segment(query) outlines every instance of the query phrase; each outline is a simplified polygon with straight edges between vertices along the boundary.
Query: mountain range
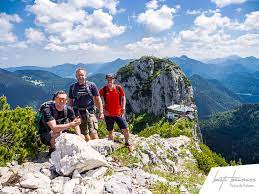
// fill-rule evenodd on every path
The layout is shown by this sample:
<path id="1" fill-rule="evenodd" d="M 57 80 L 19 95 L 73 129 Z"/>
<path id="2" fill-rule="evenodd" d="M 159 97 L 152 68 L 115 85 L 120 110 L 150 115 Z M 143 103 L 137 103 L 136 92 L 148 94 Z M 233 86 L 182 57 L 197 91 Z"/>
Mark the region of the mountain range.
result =
<path id="1" fill-rule="evenodd" d="M 13 73 L 7 71 L 2 69 L 0 69 L 0 95 L 5 95 L 8 99 L 9 104 L 10 103 L 11 107 L 22 106 L 30 106 L 35 107 L 39 106 L 39 103 L 46 100 L 48 95 L 46 91 L 42 88 L 37 86 L 34 84 L 24 80 Z"/>
<path id="2" fill-rule="evenodd" d="M 25 66 L 5 68 L 5 70 L 13 72 L 19 70 L 39 70 L 48 71 L 53 73 L 61 77 L 66 78 L 74 78 L 75 76 L 75 71 L 76 69 L 81 67 L 86 69 L 89 76 L 92 75 L 99 73 L 107 74 L 108 73 L 115 73 L 119 68 L 128 63 L 132 59 L 128 59 L 124 60 L 119 58 L 111 62 L 101 63 L 84 64 L 82 63 L 75 64 L 67 63 L 63 64 L 50 67 Z"/>
<path id="3" fill-rule="evenodd" d="M 259 102 L 259 71 L 257 71 L 252 73 L 244 72 L 234 73 L 230 74 L 223 79 L 222 78 L 222 83 L 232 91 L 238 95 L 244 102 L 249 103 L 254 103 Z"/>
<path id="4" fill-rule="evenodd" d="M 259 157 L 258 148 L 259 150 L 259 104 L 247 104 L 239 107 L 233 110 L 220 113 L 213 116 L 205 120 L 201 120 L 199 124 L 206 144 L 215 151 L 223 156 L 229 160 L 238 160 L 240 157 L 243 163 L 258 163 Z"/>
<path id="5" fill-rule="evenodd" d="M 205 79 L 198 75 L 194 75 L 190 77 L 193 89 L 195 104 L 197 105 L 199 117 L 202 118 L 207 117 L 216 113 L 225 111 L 231 109 L 235 108 L 240 105 L 242 100 L 237 95 L 227 88 L 220 82 L 218 80 L 212 79 Z"/>
<path id="6" fill-rule="evenodd" d="M 190 80 L 191 78 L 194 89 L 194 94 L 197 104 L 200 104 L 200 116 L 206 116 L 232 108 L 241 103 L 246 103 L 257 102 L 259 99 L 258 78 L 258 74 L 255 70 L 259 69 L 259 59 L 252 57 L 243 58 L 236 56 L 232 56 L 225 58 L 212 60 L 204 62 L 192 59 L 184 55 L 183 56 L 170 58 L 174 63 L 178 64 Z M 118 69 L 132 61 L 129 59 L 121 59 L 119 58 L 113 61 L 104 63 L 86 64 L 81 63 L 77 64 L 64 64 L 51 67 L 43 67 L 29 66 L 6 68 L 6 70 L 13 72 L 16 77 L 22 78 L 33 85 L 39 87 L 43 87 L 44 91 L 49 94 L 58 89 L 63 89 L 67 90 L 68 86 L 73 80 L 76 68 L 81 67 L 86 68 L 88 72 L 88 79 L 95 82 L 99 88 L 105 84 L 105 74 L 110 72 L 115 73 Z M 45 85 L 44 87 L 37 83 L 37 79 L 42 81 Z M 198 75 L 201 77 L 196 77 L 192 78 L 193 75 Z M 51 72 L 48 75 L 45 71 Z M 3 85 L 0 88 L 3 90 Z"/>
<path id="7" fill-rule="evenodd" d="M 63 78 L 53 73 L 47 71 L 39 70 L 18 70 L 12 73 L 15 75 L 21 78 L 26 81 L 31 83 L 38 87 L 43 89 L 47 94 L 52 94 L 56 92 L 58 90 L 64 90 L 68 92 L 69 87 L 74 81 L 75 83 L 75 79 L 69 78 Z"/>

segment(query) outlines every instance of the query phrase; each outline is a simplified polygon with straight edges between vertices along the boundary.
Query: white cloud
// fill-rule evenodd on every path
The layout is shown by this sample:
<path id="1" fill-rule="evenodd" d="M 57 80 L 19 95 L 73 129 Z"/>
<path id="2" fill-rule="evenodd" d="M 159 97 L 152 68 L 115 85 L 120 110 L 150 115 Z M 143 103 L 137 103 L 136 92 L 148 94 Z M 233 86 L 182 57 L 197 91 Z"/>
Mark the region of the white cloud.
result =
<path id="1" fill-rule="evenodd" d="M 179 5 L 177 5 L 174 7 L 178 10 L 181 9 L 181 5 L 177 4 Z"/>
<path id="2" fill-rule="evenodd" d="M 157 9 L 159 7 L 158 2 L 157 0 L 152 0 L 150 1 L 145 4 L 147 9 Z"/>
<path id="3" fill-rule="evenodd" d="M 238 45 L 241 45 L 245 47 L 246 46 L 257 46 L 255 47 L 259 48 L 259 34 L 247 34 L 243 35 L 237 38 L 236 41 Z"/>
<path id="4" fill-rule="evenodd" d="M 209 31 L 209 32 L 213 32 L 220 28 L 225 27 L 227 27 L 231 25 L 231 19 L 225 16 L 224 17 L 220 14 L 222 13 L 215 13 L 215 14 L 209 17 L 204 14 L 203 14 L 199 16 L 195 19 L 194 23 L 197 27 L 205 29 Z"/>
<path id="5" fill-rule="evenodd" d="M 49 39 L 50 42 L 56 44 L 62 44 L 61 40 L 57 37 L 55 36 L 50 36 Z"/>
<path id="6" fill-rule="evenodd" d="M 259 30 L 259 11 L 254 11 L 256 12 L 252 12 L 246 15 L 246 18 L 244 24 L 244 29 L 247 30 Z"/>
<path id="7" fill-rule="evenodd" d="M 86 15 L 86 13 L 82 10 L 76 8 L 66 3 L 55 3 L 49 0 L 36 0 L 34 4 L 26 9 L 36 15 L 36 22 L 40 25 L 57 22 L 58 21 L 75 22 L 79 22 L 84 20 Z"/>
<path id="8" fill-rule="evenodd" d="M 186 12 L 187 15 L 199 15 L 203 12 L 199 9 L 200 10 L 189 10 L 189 8 Z"/>
<path id="9" fill-rule="evenodd" d="M 92 15 L 89 16 L 85 22 L 81 24 L 76 26 L 75 28 L 71 30 L 67 30 L 61 33 L 61 36 L 65 43 L 74 43 L 87 41 L 92 40 L 99 40 L 108 39 L 121 34 L 125 31 L 125 27 L 123 26 L 118 26 L 113 24 L 112 21 L 112 16 L 107 13 L 105 13 L 101 10 L 95 10 Z"/>
<path id="10" fill-rule="evenodd" d="M 242 8 L 237 8 L 236 11 L 239 15 L 242 11 Z"/>
<path id="11" fill-rule="evenodd" d="M 45 48 L 50 48 L 50 50 L 64 51 L 63 47 L 67 48 L 68 45 L 89 42 L 89 41 L 94 44 L 98 43 L 99 41 L 109 39 L 124 33 L 126 27 L 117 25 L 113 23 L 113 16 L 102 9 L 95 10 L 90 14 L 86 12 L 83 8 L 87 7 L 100 8 L 107 8 L 110 12 L 114 12 L 119 1 L 113 0 L 103 0 L 89 1 L 79 0 L 61 1 L 57 1 L 60 3 L 55 3 L 48 0 L 36 0 L 34 5 L 27 8 L 30 12 L 34 13 L 36 17 L 35 22 L 38 26 L 44 27 L 46 33 L 49 37 L 48 39 L 50 44 Z"/>
<path id="12" fill-rule="evenodd" d="M 180 32 L 178 37 L 177 37 L 180 42 L 187 47 L 187 46 L 194 45 L 196 46 L 201 45 L 205 48 L 213 46 L 213 47 L 217 47 L 217 45 L 223 45 L 227 43 L 231 38 L 230 35 L 226 34 L 224 30 L 229 29 L 234 25 L 230 19 L 230 18 L 221 15 L 221 13 L 215 13 L 211 16 L 208 16 L 203 13 L 194 20 L 194 26 L 192 29 L 188 30 L 184 30 Z"/>
<path id="13" fill-rule="evenodd" d="M 25 31 L 25 37 L 27 38 L 27 42 L 30 43 L 34 43 L 38 44 L 42 43 L 45 39 L 45 37 L 43 33 L 39 31 L 32 28 L 27 28 Z"/>
<path id="14" fill-rule="evenodd" d="M 145 12 L 138 15 L 137 20 L 139 23 L 143 24 L 152 32 L 159 32 L 170 29 L 173 25 L 174 24 L 173 19 L 173 14 L 177 11 L 173 8 L 171 8 L 166 5 L 164 5 L 159 9 L 155 10 L 151 9 L 146 10 Z"/>
<path id="15" fill-rule="evenodd" d="M 19 23 L 23 20 L 16 14 L 13 15 L 9 15 L 4 13 L 0 13 L 0 27 L 1 25 L 0 32 L 0 42 L 5 43 L 11 43 L 17 41 L 17 37 L 14 35 L 12 31 L 14 26 L 13 27 L 13 23 Z"/>
<path id="16" fill-rule="evenodd" d="M 158 51 L 160 49 L 164 48 L 164 44 L 162 40 L 159 38 L 149 37 L 145 37 L 140 41 L 138 41 L 134 43 L 132 43 L 125 45 L 125 49 L 126 48 L 132 51 L 139 52 L 139 50 L 148 51 L 154 51 L 154 50 Z"/>
<path id="17" fill-rule="evenodd" d="M 90 7 L 91 8 L 98 9 L 107 8 L 111 14 L 116 14 L 118 12 L 117 8 L 119 1 L 115 0 L 68 0 L 63 2 L 67 2 L 71 5 L 81 9 L 82 8 Z"/>
<path id="18" fill-rule="evenodd" d="M 220 7 L 221 8 L 231 4 L 240 4 L 245 2 L 248 0 L 212 0 L 210 1 L 214 3 L 218 6 L 216 7 Z"/>
<path id="19" fill-rule="evenodd" d="M 89 43 L 87 43 L 71 44 L 64 46 L 63 46 L 53 43 L 49 43 L 49 44 L 45 46 L 45 48 L 46 50 L 62 52 L 75 51 L 81 50 L 95 52 L 106 51 L 108 48 L 105 46 Z"/>
<path id="20" fill-rule="evenodd" d="M 66 48 L 62 46 L 54 44 L 55 43 L 50 43 L 46 45 L 45 48 L 47 50 L 54 51 L 55 52 L 56 51 L 61 52 L 65 52 L 66 50 Z"/>
<path id="21" fill-rule="evenodd" d="M 189 54 L 187 55 L 191 56 L 199 56 L 200 58 L 223 57 L 227 55 L 234 54 L 243 55 L 250 55 L 259 56 L 256 52 L 259 48 L 259 34 L 254 33 L 250 30 L 255 30 L 257 24 L 256 24 L 257 13 L 254 12 L 247 15 L 244 23 L 240 23 L 233 21 L 229 18 L 225 16 L 223 16 L 218 12 L 213 13 L 215 14 L 209 16 L 203 13 L 194 20 L 194 26 L 190 27 L 190 29 L 183 30 L 177 34 L 173 36 L 170 48 L 176 47 L 181 50 L 177 52 Z M 251 29 L 244 32 L 240 31 L 241 28 Z"/>
<path id="22" fill-rule="evenodd" d="M 8 45 L 8 47 L 21 49 L 26 48 L 28 47 L 25 41 L 19 41 L 21 42 L 16 42 Z"/>

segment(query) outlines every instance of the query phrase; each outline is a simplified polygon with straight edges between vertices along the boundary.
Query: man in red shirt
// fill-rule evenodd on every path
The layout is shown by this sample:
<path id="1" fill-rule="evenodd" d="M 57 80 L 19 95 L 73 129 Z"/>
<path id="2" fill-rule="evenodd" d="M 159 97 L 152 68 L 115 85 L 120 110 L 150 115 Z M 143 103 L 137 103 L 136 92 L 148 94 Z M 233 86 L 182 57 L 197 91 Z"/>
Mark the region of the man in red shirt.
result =
<path id="1" fill-rule="evenodd" d="M 125 139 L 125 146 L 128 147 L 129 151 L 133 151 L 133 146 L 129 144 L 129 134 L 128 125 L 125 118 L 125 113 L 126 99 L 125 94 L 122 87 L 120 85 L 116 85 L 114 84 L 115 76 L 112 74 L 108 74 L 106 75 L 107 85 L 102 88 L 99 92 L 101 97 L 103 97 L 104 101 L 104 110 L 105 120 L 108 132 L 109 132 L 108 138 L 109 140 L 113 140 L 113 131 L 114 123 L 116 122 L 119 127 L 123 132 Z"/>

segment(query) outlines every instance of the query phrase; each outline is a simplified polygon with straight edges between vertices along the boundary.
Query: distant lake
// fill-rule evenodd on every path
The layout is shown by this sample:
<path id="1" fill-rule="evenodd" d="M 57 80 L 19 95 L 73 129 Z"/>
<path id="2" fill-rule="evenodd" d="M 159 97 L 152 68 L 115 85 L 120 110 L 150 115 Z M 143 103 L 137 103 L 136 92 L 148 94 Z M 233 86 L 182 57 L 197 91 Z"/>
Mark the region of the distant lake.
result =
<path id="1" fill-rule="evenodd" d="M 259 96 L 259 95 L 254 95 L 250 93 L 236 93 L 237 95 L 244 96 L 256 96 L 254 97 L 258 96 Z"/>

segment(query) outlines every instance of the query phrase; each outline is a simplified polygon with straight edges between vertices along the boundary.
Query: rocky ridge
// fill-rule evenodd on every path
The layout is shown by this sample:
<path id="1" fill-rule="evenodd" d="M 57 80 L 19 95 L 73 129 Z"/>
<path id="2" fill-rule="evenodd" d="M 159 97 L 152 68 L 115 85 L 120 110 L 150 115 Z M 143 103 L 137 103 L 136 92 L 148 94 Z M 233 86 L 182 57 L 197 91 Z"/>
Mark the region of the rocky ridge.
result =
<path id="1" fill-rule="evenodd" d="M 185 136 L 164 139 L 157 135 L 154 135 L 148 138 L 139 137 L 135 135 L 131 136 L 132 142 L 136 149 L 133 153 L 129 154 L 126 148 L 120 143 L 114 143 L 105 139 L 93 140 L 88 143 L 84 142 L 78 143 L 77 135 L 65 134 L 58 138 L 57 144 L 60 144 L 52 154 L 50 160 L 42 156 L 35 161 L 29 162 L 19 165 L 15 162 L 11 163 L 6 167 L 0 167 L 0 193 L 10 194 L 13 193 L 27 193 L 34 194 L 39 193 L 43 194 L 56 193 L 62 193 L 66 194 L 75 193 L 86 193 L 93 194 L 102 193 L 125 194 L 130 193 L 139 194 L 162 193 L 164 188 L 173 193 L 197 193 L 203 183 L 205 176 L 199 170 L 190 149 L 191 148 L 199 149 L 193 140 Z M 65 173 L 57 167 L 62 163 L 66 168 L 70 170 Z M 121 143 L 124 135 L 116 132 L 116 138 Z M 69 144 L 74 149 L 67 149 Z"/>
<path id="2" fill-rule="evenodd" d="M 154 57 L 142 57 L 139 59 L 131 62 L 117 71 L 117 78 L 118 82 L 122 85 L 125 91 L 131 109 L 133 113 L 138 113 L 145 112 L 152 113 L 156 115 L 160 115 L 164 114 L 167 107 L 173 104 L 180 104 L 189 105 L 193 104 L 193 91 L 190 83 L 188 79 L 182 71 L 179 66 L 168 59 L 161 59 Z"/>

